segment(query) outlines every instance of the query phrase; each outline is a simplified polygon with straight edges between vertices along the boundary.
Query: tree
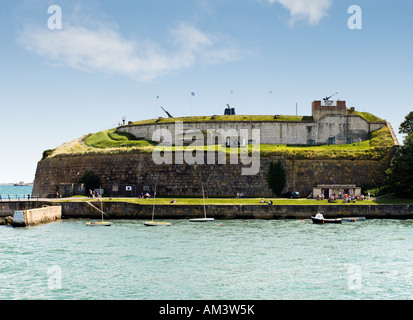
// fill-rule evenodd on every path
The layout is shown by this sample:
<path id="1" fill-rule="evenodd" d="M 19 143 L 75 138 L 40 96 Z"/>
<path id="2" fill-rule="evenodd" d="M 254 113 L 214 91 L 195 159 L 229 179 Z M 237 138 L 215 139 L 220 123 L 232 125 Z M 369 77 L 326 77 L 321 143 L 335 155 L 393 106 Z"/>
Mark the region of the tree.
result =
<path id="1" fill-rule="evenodd" d="M 399 131 L 400 134 L 405 134 L 409 135 L 413 133 L 413 111 L 412 111 L 405 117 L 405 121 L 400 124 Z"/>
<path id="2" fill-rule="evenodd" d="M 266 179 L 268 184 L 268 187 L 272 190 L 275 195 L 280 196 L 286 184 L 286 172 L 284 167 L 280 160 L 277 162 L 271 162 L 269 168 L 266 175 Z"/>
<path id="3" fill-rule="evenodd" d="M 408 198 L 413 198 L 413 133 L 408 135 L 404 141 L 404 145 L 399 148 L 394 156 L 391 161 L 390 168 L 386 172 L 387 176 L 386 183 L 392 192 L 393 192 L 398 196 Z"/>
<path id="4" fill-rule="evenodd" d="M 78 180 L 77 183 L 81 183 L 85 184 L 87 192 L 89 190 L 91 190 L 98 189 L 100 186 L 100 179 L 95 173 L 91 172 L 87 172 L 81 176 Z"/>

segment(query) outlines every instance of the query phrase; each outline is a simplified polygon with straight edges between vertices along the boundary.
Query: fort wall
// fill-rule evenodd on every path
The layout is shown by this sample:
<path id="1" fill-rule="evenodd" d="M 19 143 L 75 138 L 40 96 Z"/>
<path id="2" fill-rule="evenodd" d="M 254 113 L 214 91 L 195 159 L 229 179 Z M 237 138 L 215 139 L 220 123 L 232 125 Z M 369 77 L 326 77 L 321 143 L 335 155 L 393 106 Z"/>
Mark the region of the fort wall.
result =
<path id="1" fill-rule="evenodd" d="M 206 189 L 210 197 L 234 197 L 237 192 L 243 193 L 248 197 L 269 197 L 273 195 L 267 184 L 265 176 L 271 161 L 281 160 L 285 167 L 287 175 L 287 185 L 284 191 L 298 191 L 304 196 L 309 196 L 314 186 L 322 184 L 354 184 L 360 187 L 382 185 L 385 177 L 385 171 L 389 165 L 391 153 L 381 160 L 321 160 L 289 159 L 282 157 L 260 158 L 260 171 L 255 175 L 246 176 L 241 174 L 241 170 L 246 167 L 240 161 L 236 164 L 230 164 L 229 159 L 223 164 L 190 165 L 186 164 L 157 165 L 153 162 L 151 154 L 121 154 L 119 155 L 105 155 L 62 157 L 47 158 L 38 163 L 34 185 L 33 193 L 42 197 L 55 197 L 59 186 L 74 184 L 86 172 L 91 171 L 99 176 L 105 193 L 109 193 L 115 186 L 133 184 L 152 186 L 157 185 L 157 193 L 162 196 L 202 196 L 202 186 Z"/>
<path id="2" fill-rule="evenodd" d="M 117 128 L 118 131 L 128 133 L 133 135 L 139 139 L 145 140 L 162 141 L 154 136 L 155 131 L 162 129 L 169 131 L 172 135 L 172 140 L 169 144 L 177 144 L 176 138 L 182 138 L 182 134 L 174 134 L 180 132 L 180 130 L 189 135 L 191 131 L 197 130 L 207 134 L 215 134 L 219 135 L 219 129 L 228 132 L 235 130 L 238 134 L 230 138 L 232 142 L 239 139 L 239 134 L 243 130 L 247 130 L 248 133 L 247 140 L 252 139 L 252 130 L 256 129 L 260 130 L 260 144 L 275 144 L 298 145 L 317 144 L 321 145 L 331 143 L 331 138 L 333 138 L 335 144 L 345 144 L 354 142 L 367 140 L 371 133 L 387 125 L 385 121 L 381 122 L 369 122 L 358 115 L 324 114 L 317 122 L 297 121 L 256 121 L 252 122 L 230 121 L 223 121 L 189 122 L 141 124 L 131 124 Z"/>

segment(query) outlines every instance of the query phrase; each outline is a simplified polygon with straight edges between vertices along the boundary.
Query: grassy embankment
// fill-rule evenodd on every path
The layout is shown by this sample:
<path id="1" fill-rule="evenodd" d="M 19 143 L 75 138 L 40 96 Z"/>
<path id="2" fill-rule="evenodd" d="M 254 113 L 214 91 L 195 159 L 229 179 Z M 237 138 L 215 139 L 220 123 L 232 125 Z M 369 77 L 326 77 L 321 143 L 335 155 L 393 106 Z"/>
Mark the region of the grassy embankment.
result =
<path id="1" fill-rule="evenodd" d="M 270 115 L 214 115 L 212 116 L 199 116 L 185 117 L 169 118 L 151 119 L 134 122 L 131 125 L 151 124 L 164 124 L 171 123 L 179 121 L 184 122 L 223 122 L 227 121 L 234 122 L 279 122 L 285 121 L 304 122 L 312 122 L 314 121 L 312 116 L 304 116 L 282 115 L 276 115 L 278 116 Z M 370 122 L 383 122 L 384 120 L 370 113 L 366 112 L 352 111 L 348 110 L 347 113 L 349 115 L 353 115 L 360 116 L 366 120 Z"/>
<path id="2" fill-rule="evenodd" d="M 393 140 L 388 128 L 385 127 L 371 134 L 370 140 L 343 145 L 325 145 L 321 146 L 266 144 L 268 145 L 260 145 L 260 153 L 262 157 L 284 156 L 290 158 L 294 156 L 297 159 L 341 159 L 378 160 L 383 158 L 390 150 L 393 146 Z M 132 153 L 150 153 L 157 147 L 155 142 L 138 140 L 132 135 L 116 131 L 116 128 L 104 131 L 87 135 L 83 137 L 64 144 L 53 150 L 48 150 L 44 152 L 43 158 L 72 156 L 125 154 Z M 222 151 L 227 153 L 232 152 L 238 152 L 238 148 L 226 148 L 220 145 L 210 146 L 192 147 L 207 151 Z M 294 118 L 298 121 L 305 121 L 305 117 L 281 116 L 285 119 Z M 186 119 L 198 119 L 198 121 L 206 121 L 208 117 L 190 117 Z M 265 119 L 269 116 L 256 116 L 253 121 L 261 121 L 259 119 Z M 364 116 L 372 120 L 377 120 L 378 118 L 372 115 L 364 114 Z M 165 151 L 170 150 L 174 151 L 179 149 L 172 147 L 162 147 Z M 174 118 L 175 121 L 187 118 Z M 161 121 L 173 121 L 169 118 Z M 180 147 L 185 150 L 188 147 Z M 236 116 L 240 118 L 247 116 Z M 249 146 L 249 151 L 251 151 L 251 146 Z"/>

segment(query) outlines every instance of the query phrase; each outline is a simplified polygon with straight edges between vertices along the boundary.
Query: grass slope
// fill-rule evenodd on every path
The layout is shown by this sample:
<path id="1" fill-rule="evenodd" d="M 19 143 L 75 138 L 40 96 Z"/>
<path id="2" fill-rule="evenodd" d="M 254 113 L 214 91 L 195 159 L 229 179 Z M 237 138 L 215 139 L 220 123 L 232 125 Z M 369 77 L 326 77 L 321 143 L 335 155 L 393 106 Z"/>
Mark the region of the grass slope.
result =
<path id="1" fill-rule="evenodd" d="M 134 122 L 131 124 L 134 125 L 155 124 L 159 124 L 179 122 L 222 122 L 229 121 L 242 122 L 246 122 L 275 121 L 283 121 L 306 122 L 313 122 L 313 116 L 295 116 L 281 115 L 277 116 L 271 115 L 230 115 L 232 116 L 224 115 L 215 115 L 213 116 L 198 116 L 186 117 L 168 118 L 152 119 Z"/>
<path id="2" fill-rule="evenodd" d="M 297 159 L 349 159 L 380 160 L 390 151 L 394 143 L 390 131 L 387 127 L 383 128 L 373 133 L 369 140 L 345 145 L 302 146 L 278 145 L 260 145 L 260 155 L 263 157 L 284 156 L 290 158 L 294 156 Z M 123 154 L 132 153 L 151 153 L 156 147 L 156 142 L 137 140 L 133 135 L 117 132 L 115 128 L 86 136 L 64 144 L 56 149 L 45 151 L 43 158 L 70 156 Z M 238 152 L 238 148 L 227 148 L 217 145 L 215 146 L 210 146 L 190 147 L 193 148 L 208 151 L 222 151 L 228 154 L 231 152 Z M 163 150 L 175 151 L 178 148 L 173 147 L 162 147 Z M 185 150 L 188 147 L 180 147 Z M 251 152 L 251 145 L 248 150 Z"/>

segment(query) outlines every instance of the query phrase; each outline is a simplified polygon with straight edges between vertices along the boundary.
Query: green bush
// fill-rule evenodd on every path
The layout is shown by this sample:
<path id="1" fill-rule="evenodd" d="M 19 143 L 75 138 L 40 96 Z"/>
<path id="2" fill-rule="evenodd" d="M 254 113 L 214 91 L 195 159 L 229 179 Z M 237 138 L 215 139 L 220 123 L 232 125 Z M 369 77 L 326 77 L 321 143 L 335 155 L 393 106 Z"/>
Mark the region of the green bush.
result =
<path id="1" fill-rule="evenodd" d="M 46 150 L 43 152 L 42 159 L 43 160 L 50 156 L 54 151 L 54 149 L 50 149 Z"/>
<path id="2" fill-rule="evenodd" d="M 275 195 L 280 196 L 286 184 L 286 172 L 284 167 L 280 160 L 277 162 L 271 162 L 269 168 L 269 169 L 266 175 L 266 179 L 268 184 L 268 187 L 272 190 Z"/>

